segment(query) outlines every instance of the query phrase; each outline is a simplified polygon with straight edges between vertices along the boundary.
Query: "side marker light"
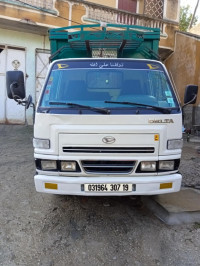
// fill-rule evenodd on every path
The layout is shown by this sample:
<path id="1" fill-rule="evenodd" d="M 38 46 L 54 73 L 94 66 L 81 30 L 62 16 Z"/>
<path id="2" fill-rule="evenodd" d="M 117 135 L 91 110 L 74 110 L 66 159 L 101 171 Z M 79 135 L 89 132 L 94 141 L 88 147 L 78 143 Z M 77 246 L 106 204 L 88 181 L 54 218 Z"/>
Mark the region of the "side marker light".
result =
<path id="1" fill-rule="evenodd" d="M 48 189 L 53 189 L 57 190 L 58 189 L 58 185 L 54 183 L 45 183 L 45 188 Z"/>
<path id="2" fill-rule="evenodd" d="M 160 184 L 160 189 L 168 189 L 172 188 L 173 183 L 164 183 Z"/>

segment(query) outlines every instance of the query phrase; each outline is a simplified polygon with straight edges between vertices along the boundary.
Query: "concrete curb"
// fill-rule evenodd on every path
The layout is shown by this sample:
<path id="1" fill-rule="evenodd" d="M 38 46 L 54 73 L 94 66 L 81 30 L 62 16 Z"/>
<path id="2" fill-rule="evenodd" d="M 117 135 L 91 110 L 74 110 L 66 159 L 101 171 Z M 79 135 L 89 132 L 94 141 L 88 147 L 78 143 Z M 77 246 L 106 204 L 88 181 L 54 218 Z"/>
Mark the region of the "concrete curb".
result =
<path id="1" fill-rule="evenodd" d="M 181 211 L 173 212 L 168 210 L 163 206 L 156 201 L 153 196 L 143 196 L 142 195 L 141 200 L 146 207 L 158 218 L 166 224 L 169 225 L 176 225 L 192 223 L 200 223 L 200 207 L 199 205 L 199 210 L 195 211 Z M 187 201 L 187 197 L 185 200 Z"/>

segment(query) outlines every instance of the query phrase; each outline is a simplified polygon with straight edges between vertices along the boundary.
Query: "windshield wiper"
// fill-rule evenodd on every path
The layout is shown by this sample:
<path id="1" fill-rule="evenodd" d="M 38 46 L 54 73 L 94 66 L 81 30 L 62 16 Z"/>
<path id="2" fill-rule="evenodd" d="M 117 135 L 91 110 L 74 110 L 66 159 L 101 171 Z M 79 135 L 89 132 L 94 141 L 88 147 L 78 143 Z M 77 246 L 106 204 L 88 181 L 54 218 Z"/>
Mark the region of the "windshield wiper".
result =
<path id="1" fill-rule="evenodd" d="M 110 110 L 103 108 L 94 107 L 85 105 L 77 104 L 76 103 L 60 102 L 53 101 L 48 103 L 51 105 L 68 105 L 74 107 L 78 107 L 86 109 L 92 110 L 96 112 L 98 112 L 104 114 L 110 114 Z"/>
<path id="2" fill-rule="evenodd" d="M 67 105 L 77 107 L 84 108 L 95 111 L 101 113 L 106 114 L 110 114 L 110 110 L 103 108 L 94 107 L 90 106 L 84 105 L 73 103 L 66 103 Z"/>
<path id="3" fill-rule="evenodd" d="M 148 107 L 156 110 L 166 114 L 170 114 L 171 112 L 171 110 L 167 108 L 160 107 L 151 105 L 143 104 L 131 102 L 127 102 L 111 101 L 103 101 L 106 103 L 121 104 L 130 105 L 134 105 L 142 107 Z"/>

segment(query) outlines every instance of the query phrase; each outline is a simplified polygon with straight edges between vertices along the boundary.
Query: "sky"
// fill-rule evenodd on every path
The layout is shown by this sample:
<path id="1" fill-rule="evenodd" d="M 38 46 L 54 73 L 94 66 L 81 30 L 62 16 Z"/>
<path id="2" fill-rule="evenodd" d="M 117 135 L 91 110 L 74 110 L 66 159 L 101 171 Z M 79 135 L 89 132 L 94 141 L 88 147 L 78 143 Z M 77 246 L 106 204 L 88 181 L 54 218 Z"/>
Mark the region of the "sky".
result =
<path id="1" fill-rule="evenodd" d="M 181 6 L 185 6 L 189 5 L 190 6 L 190 10 L 192 14 L 193 13 L 197 2 L 197 0 L 189 0 L 191 1 L 185 0 L 180 0 L 180 4 Z M 200 23 L 200 1 L 198 7 L 198 8 L 196 12 L 196 16 L 198 17 L 198 23 Z"/>

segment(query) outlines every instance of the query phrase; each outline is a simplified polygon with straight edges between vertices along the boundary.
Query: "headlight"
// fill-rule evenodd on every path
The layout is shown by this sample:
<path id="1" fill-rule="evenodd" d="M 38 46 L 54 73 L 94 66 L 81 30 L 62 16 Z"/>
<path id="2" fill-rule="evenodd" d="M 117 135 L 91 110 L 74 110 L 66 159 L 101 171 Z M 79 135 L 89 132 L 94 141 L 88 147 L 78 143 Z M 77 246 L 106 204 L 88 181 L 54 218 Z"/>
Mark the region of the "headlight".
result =
<path id="1" fill-rule="evenodd" d="M 61 161 L 61 171 L 77 171 L 76 162 L 72 161 Z"/>
<path id="2" fill-rule="evenodd" d="M 140 166 L 141 170 L 140 168 L 141 171 L 147 171 L 145 172 L 153 171 L 151 172 L 156 171 L 156 162 L 154 161 L 147 161 L 145 162 L 141 162 L 141 168 Z"/>
<path id="3" fill-rule="evenodd" d="M 57 170 L 57 162 L 52 160 L 41 160 L 41 166 L 42 170 L 50 171 L 53 170 Z"/>
<path id="4" fill-rule="evenodd" d="M 159 170 L 174 170 L 174 161 L 159 161 Z"/>
<path id="5" fill-rule="evenodd" d="M 175 139 L 173 140 L 168 140 L 167 145 L 167 149 L 171 150 L 178 149 L 182 149 L 183 145 L 183 139 Z"/>
<path id="6" fill-rule="evenodd" d="M 48 139 L 43 139 L 33 138 L 33 147 L 36 148 L 45 149 L 49 149 L 50 147 L 50 140 Z"/>

